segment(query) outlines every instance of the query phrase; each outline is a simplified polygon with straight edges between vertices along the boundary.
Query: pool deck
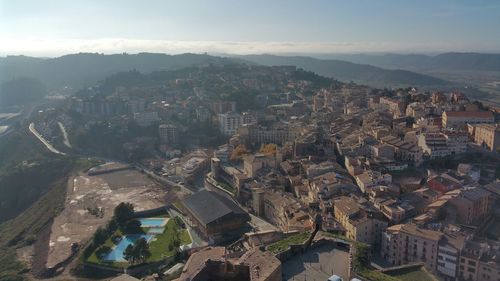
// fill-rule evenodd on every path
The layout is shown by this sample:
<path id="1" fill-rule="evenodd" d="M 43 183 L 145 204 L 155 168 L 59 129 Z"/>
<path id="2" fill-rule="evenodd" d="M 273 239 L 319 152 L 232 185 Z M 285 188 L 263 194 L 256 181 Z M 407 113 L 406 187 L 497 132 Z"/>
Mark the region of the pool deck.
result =
<path id="1" fill-rule="evenodd" d="M 170 219 L 171 218 L 163 217 L 154 217 L 150 218 L 140 218 L 139 220 L 141 224 L 141 227 L 156 228 L 161 228 L 165 227 L 168 222 Z M 144 223 L 149 221 L 152 222 L 160 221 L 161 220 L 162 222 L 157 224 L 155 223 Z"/>

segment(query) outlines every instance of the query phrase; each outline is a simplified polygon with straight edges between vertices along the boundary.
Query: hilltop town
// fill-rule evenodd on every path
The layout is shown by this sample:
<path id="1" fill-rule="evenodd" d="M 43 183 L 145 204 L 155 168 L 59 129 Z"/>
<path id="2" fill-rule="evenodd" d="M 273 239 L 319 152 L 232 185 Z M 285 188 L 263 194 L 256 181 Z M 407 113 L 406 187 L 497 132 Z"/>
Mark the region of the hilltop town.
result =
<path id="1" fill-rule="evenodd" d="M 28 263 L 37 277 L 77 276 L 89 278 L 125 273 L 139 278 L 171 280 L 325 280 L 334 275 L 345 280 L 407 280 L 404 275 L 418 275 L 420 280 L 500 280 L 500 158 L 500 109 L 470 99 L 459 91 L 431 91 L 415 88 L 377 89 L 352 83 L 344 83 L 290 66 L 266 66 L 234 64 L 217 64 L 144 74 L 134 71 L 116 74 L 59 102 L 40 108 L 26 124 L 30 133 L 56 157 L 78 157 L 98 159 L 99 164 L 70 178 L 63 212 L 56 216 L 46 235 L 39 238 L 34 254 L 25 249 Z M 120 276 L 119 281 L 134 277 Z"/>

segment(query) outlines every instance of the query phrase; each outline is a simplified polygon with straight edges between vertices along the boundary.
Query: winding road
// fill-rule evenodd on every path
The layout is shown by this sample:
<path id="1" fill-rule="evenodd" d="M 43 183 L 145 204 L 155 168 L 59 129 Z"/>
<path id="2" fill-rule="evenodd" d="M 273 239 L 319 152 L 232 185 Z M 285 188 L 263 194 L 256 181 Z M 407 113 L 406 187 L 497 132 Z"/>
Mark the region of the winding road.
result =
<path id="1" fill-rule="evenodd" d="M 66 155 L 66 153 L 64 153 L 56 149 L 36 130 L 34 122 L 30 123 L 29 128 L 30 132 L 42 142 L 48 150 L 56 154 L 62 155 Z"/>

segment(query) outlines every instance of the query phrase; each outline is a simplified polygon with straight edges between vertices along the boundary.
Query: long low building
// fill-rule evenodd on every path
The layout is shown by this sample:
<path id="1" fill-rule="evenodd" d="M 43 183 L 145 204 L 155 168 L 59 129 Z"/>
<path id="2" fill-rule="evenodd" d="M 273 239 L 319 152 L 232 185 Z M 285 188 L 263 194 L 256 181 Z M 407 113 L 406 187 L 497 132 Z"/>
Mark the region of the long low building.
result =
<path id="1" fill-rule="evenodd" d="M 187 210 L 189 219 L 188 223 L 194 227 L 203 237 L 212 241 L 222 241 L 240 235 L 244 228 L 246 222 L 250 221 L 250 216 L 240 207 L 233 201 L 217 193 L 205 190 L 202 190 L 187 197 L 182 200 L 182 204 Z"/>
<path id="2" fill-rule="evenodd" d="M 445 128 L 451 128 L 459 126 L 468 124 L 489 123 L 494 123 L 495 119 L 493 113 L 490 111 L 445 111 L 442 115 L 442 126 Z"/>

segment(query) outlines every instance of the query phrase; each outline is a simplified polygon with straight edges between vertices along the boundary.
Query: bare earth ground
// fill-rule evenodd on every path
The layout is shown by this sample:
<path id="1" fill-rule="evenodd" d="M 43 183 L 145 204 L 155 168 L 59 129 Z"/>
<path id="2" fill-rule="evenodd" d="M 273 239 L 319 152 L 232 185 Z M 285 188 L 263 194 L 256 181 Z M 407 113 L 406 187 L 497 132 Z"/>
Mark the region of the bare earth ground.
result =
<path id="1" fill-rule="evenodd" d="M 112 217 L 115 206 L 122 202 L 131 202 L 137 211 L 156 208 L 164 205 L 167 190 L 158 186 L 144 175 L 134 169 L 95 176 L 81 175 L 74 178 L 68 185 L 68 192 L 64 210 L 54 220 L 51 231 L 46 268 L 50 268 L 71 256 L 71 245 L 75 242 L 81 245 L 85 244 L 92 236 L 95 230 L 100 226 L 104 226 Z"/>

